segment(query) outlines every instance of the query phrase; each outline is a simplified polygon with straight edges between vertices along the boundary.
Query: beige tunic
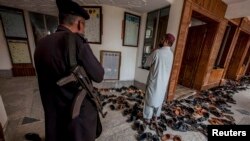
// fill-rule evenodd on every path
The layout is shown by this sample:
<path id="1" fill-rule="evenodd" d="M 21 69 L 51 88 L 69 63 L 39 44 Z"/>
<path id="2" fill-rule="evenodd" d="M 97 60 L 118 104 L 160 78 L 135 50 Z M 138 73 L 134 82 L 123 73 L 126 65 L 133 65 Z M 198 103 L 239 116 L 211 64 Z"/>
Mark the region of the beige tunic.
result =
<path id="1" fill-rule="evenodd" d="M 166 91 L 167 89 L 170 76 L 172 67 L 173 59 L 173 52 L 172 52 L 170 47 L 162 47 L 162 48 L 155 50 L 147 59 L 145 66 L 151 66 L 150 69 L 147 82 L 146 91 L 145 101 L 148 106 L 157 107 L 161 106 L 165 98 Z"/>

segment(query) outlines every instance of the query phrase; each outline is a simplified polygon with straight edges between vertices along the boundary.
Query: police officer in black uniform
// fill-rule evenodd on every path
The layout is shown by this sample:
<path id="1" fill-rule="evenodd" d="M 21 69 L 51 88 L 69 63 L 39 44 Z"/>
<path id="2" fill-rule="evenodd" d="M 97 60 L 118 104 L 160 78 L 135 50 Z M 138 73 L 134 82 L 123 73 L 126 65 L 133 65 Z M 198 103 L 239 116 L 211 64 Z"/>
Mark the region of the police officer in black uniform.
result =
<path id="1" fill-rule="evenodd" d="M 67 87 L 60 87 L 55 83 L 60 79 L 68 75 L 69 75 L 71 68 L 69 58 L 69 49 L 71 45 L 67 44 L 67 39 L 72 38 L 76 49 L 76 56 L 77 64 L 82 66 L 85 70 L 91 81 L 100 82 L 103 80 L 104 72 L 103 68 L 94 55 L 89 45 L 83 35 L 85 27 L 85 21 L 90 18 L 89 14 L 81 7 L 76 3 L 70 0 L 56 0 L 59 11 L 59 20 L 60 24 L 56 32 L 43 38 L 39 42 L 34 55 L 36 68 L 38 79 L 41 98 L 45 114 L 45 141 L 93 141 L 101 134 L 101 125 L 97 109 L 94 103 L 86 96 L 82 104 L 79 116 L 73 120 L 71 118 L 71 107 L 75 96 L 79 90 L 75 85 L 67 85 Z"/>

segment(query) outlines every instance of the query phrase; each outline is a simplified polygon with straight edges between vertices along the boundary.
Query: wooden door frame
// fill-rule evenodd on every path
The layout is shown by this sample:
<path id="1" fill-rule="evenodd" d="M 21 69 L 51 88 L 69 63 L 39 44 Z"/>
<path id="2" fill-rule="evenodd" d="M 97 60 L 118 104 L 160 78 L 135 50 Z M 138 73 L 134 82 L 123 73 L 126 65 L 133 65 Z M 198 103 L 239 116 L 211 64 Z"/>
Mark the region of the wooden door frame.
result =
<path id="1" fill-rule="evenodd" d="M 223 19 L 225 18 L 218 17 L 214 14 L 210 12 L 206 9 L 193 2 L 190 0 L 185 0 L 184 3 L 182 13 L 179 30 L 178 35 L 176 42 L 176 47 L 174 53 L 174 59 L 171 73 L 169 87 L 167 97 L 166 97 L 168 101 L 173 100 L 178 81 L 178 79 L 183 57 L 185 45 L 187 37 L 188 30 L 192 15 L 193 11 L 194 11 L 203 15 L 219 23 L 212 47 L 211 46 L 211 51 L 209 55 L 209 59 L 206 66 L 206 73 L 204 73 L 204 78 L 200 87 L 202 90 L 203 85 L 208 82 L 209 76 L 213 68 L 213 65 L 215 61 L 216 57 L 213 55 L 217 55 L 219 51 L 219 47 L 221 42 L 223 38 L 222 33 L 223 35 L 226 29 L 227 20 Z"/>
<path id="2" fill-rule="evenodd" d="M 229 68 L 229 67 L 231 60 L 232 57 L 235 50 L 236 45 L 240 34 L 242 32 L 247 33 L 250 37 L 250 20 L 249 20 L 246 18 L 239 18 L 235 19 L 232 19 L 228 21 L 235 26 L 237 26 L 237 28 L 233 38 L 233 40 L 230 47 L 230 53 L 228 54 L 227 63 L 225 69 L 226 69 L 223 75 L 223 78 L 225 78 L 221 80 L 221 84 L 224 84 L 226 81 L 226 79 L 231 79 L 236 80 L 240 79 L 241 76 L 237 76 L 237 73 L 234 74 L 234 75 L 227 73 L 233 68 Z M 245 56 L 242 56 L 241 59 L 240 63 L 244 61 L 243 58 Z M 250 48 L 249 45 L 250 40 L 245 50 L 246 50 L 247 53 L 247 47 Z M 236 69 L 238 69 L 237 72 L 239 71 L 239 68 Z M 248 64 L 246 65 L 249 65 L 249 61 Z"/>
<path id="3" fill-rule="evenodd" d="M 247 54 L 248 50 L 250 46 L 250 35 L 239 27 L 238 28 L 237 35 L 235 39 L 236 40 L 234 44 L 233 43 L 232 56 L 231 54 L 230 59 L 228 65 L 227 72 L 226 70 L 225 75 L 226 79 L 238 80 L 243 76 L 239 74 L 240 69 L 244 62 L 244 60 Z M 232 70 L 235 68 L 231 68 L 229 67 L 232 62 L 232 61 L 236 61 L 234 60 L 232 60 L 233 53 L 236 51 L 236 47 L 239 37 L 239 36 L 242 31 L 245 34 L 249 36 L 248 39 L 247 45 L 246 46 L 244 50 L 245 50 L 241 57 L 236 69 L 237 70 Z M 225 83 L 225 79 L 223 81 L 222 83 Z M 244 72 L 246 71 L 245 69 Z"/>
<path id="4" fill-rule="evenodd" d="M 239 74 L 239 72 L 244 63 L 244 61 L 248 52 L 248 51 L 250 47 L 250 36 L 248 33 L 248 42 L 245 48 L 245 50 L 241 58 L 240 65 L 239 63 L 240 67 L 238 67 L 236 78 L 236 80 L 239 80 L 242 76 L 243 75 L 244 75 L 249 64 L 249 60 L 246 67 L 244 71 L 243 70 L 243 74 Z"/>
<path id="5" fill-rule="evenodd" d="M 229 51 L 227 55 L 226 60 L 224 67 L 224 71 L 222 77 L 222 81 L 221 79 L 220 85 L 224 84 L 226 82 L 225 79 L 229 66 L 231 58 L 232 58 L 233 53 L 236 46 L 237 40 L 239 36 L 240 32 L 240 29 L 237 27 L 235 32 L 233 36 L 233 39 L 229 48 Z M 234 19 L 236 20 L 231 20 L 228 22 L 234 25 L 232 26 L 239 26 L 241 22 L 241 19 Z"/>

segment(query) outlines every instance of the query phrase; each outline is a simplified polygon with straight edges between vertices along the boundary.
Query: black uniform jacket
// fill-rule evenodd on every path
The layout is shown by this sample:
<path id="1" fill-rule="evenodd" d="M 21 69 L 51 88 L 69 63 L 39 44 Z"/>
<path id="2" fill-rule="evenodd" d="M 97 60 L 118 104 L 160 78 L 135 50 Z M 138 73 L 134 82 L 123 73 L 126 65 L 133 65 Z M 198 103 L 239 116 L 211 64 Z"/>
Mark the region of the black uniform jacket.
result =
<path id="1" fill-rule="evenodd" d="M 56 82 L 60 79 L 68 75 L 71 69 L 69 59 L 69 45 L 66 43 L 69 36 L 73 37 L 76 48 L 76 57 L 78 65 L 80 65 L 84 67 L 90 79 L 96 82 L 102 82 L 104 74 L 104 70 L 102 66 L 95 57 L 89 45 L 84 38 L 77 34 L 72 32 L 63 26 L 59 26 L 56 32 L 52 34 L 47 36 L 39 41 L 34 56 L 41 98 L 45 113 L 45 135 L 46 141 L 95 141 L 97 128 L 100 124 L 99 116 L 95 105 L 87 96 L 82 104 L 80 115 L 76 119 L 72 120 L 70 112 L 73 100 L 78 91 L 77 87 L 73 85 L 69 85 L 62 87 L 57 86 Z"/>

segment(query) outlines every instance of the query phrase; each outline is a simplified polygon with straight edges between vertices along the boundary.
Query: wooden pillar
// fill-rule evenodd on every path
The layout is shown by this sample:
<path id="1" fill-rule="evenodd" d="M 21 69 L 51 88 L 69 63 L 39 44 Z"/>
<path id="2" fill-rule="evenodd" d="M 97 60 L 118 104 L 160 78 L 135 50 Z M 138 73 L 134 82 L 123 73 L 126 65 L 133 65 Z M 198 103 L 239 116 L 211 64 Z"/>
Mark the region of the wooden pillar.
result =
<path id="1" fill-rule="evenodd" d="M 174 95 L 176 88 L 178 80 L 178 77 L 182 61 L 183 54 L 184 52 L 185 44 L 187 36 L 189 25 L 191 20 L 192 12 L 191 6 L 191 2 L 187 0 L 185 0 L 184 3 L 182 14 L 178 36 L 176 41 L 177 41 L 175 50 L 174 55 L 173 65 L 171 74 L 170 79 L 168 93 L 167 98 L 168 100 L 172 100 L 174 97 Z"/>

